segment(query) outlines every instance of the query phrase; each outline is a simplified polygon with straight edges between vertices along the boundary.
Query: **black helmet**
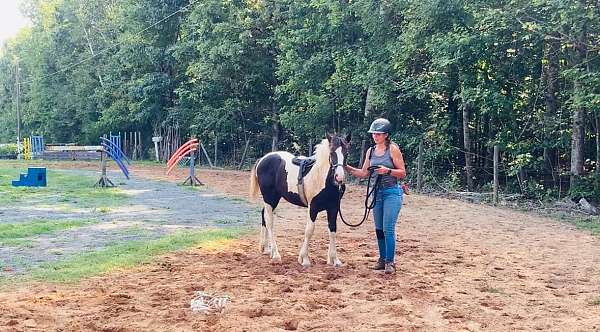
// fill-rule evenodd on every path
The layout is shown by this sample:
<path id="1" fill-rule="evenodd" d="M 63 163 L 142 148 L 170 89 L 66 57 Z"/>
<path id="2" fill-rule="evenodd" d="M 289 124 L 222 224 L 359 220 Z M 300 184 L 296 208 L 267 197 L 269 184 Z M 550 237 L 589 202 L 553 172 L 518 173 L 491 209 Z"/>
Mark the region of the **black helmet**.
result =
<path id="1" fill-rule="evenodd" d="M 382 118 L 378 118 L 372 122 L 368 131 L 368 133 L 388 133 L 389 135 L 391 128 L 391 123 L 386 119 Z"/>

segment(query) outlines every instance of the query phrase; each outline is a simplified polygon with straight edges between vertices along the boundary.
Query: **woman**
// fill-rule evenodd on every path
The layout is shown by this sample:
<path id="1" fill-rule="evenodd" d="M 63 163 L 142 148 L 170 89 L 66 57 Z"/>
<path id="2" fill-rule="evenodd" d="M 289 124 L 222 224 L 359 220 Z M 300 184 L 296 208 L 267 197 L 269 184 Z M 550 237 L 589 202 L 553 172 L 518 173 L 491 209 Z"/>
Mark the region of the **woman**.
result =
<path id="1" fill-rule="evenodd" d="M 399 146 L 389 140 L 391 125 L 387 119 L 380 118 L 373 121 L 368 131 L 372 136 L 375 145 L 367 151 L 365 160 L 361 169 L 346 166 L 346 170 L 352 175 L 359 178 L 367 178 L 370 174 L 368 167 L 373 166 L 379 166 L 373 173 L 372 177 L 381 176 L 376 197 L 376 201 L 373 211 L 375 227 L 379 252 L 379 262 L 374 266 L 374 270 L 382 270 L 386 273 L 395 273 L 396 225 L 403 200 L 403 191 L 398 184 L 398 180 L 406 176 L 405 164 Z M 371 183 L 375 183 L 375 179 L 372 179 Z"/>

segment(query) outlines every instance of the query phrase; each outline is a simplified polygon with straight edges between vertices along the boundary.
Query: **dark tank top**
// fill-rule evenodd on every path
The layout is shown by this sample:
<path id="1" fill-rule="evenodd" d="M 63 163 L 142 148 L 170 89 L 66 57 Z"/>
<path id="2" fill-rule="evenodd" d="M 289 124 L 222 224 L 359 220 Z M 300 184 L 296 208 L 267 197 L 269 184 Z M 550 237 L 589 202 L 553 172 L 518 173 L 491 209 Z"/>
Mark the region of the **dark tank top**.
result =
<path id="1" fill-rule="evenodd" d="M 375 147 L 372 147 L 370 152 L 370 165 L 373 166 L 378 165 L 385 166 L 391 169 L 395 169 L 391 155 L 389 145 L 385 150 L 384 154 L 378 157 L 375 152 Z M 381 178 L 379 186 L 381 188 L 386 188 L 396 186 L 398 182 L 397 178 L 391 175 L 386 174 L 382 175 L 379 175 Z M 378 174 L 373 171 L 372 176 L 371 183 L 375 183 L 376 177 Z"/>

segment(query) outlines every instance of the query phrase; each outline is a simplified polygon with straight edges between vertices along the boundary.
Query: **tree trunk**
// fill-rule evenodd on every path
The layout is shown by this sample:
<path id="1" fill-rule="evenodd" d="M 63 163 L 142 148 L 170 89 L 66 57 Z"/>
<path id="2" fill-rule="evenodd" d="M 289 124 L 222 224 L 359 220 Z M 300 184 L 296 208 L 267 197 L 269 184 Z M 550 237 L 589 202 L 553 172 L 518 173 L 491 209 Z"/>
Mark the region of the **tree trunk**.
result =
<path id="1" fill-rule="evenodd" d="M 466 101 L 463 105 L 462 117 L 463 127 L 463 140 L 465 164 L 466 178 L 468 192 L 473 190 L 473 172 L 472 165 L 471 142 L 469 125 L 470 111 L 470 105 Z"/>
<path id="2" fill-rule="evenodd" d="M 448 81 L 449 79 L 447 94 L 447 101 L 448 119 L 449 125 L 448 129 L 449 143 L 453 146 L 457 147 L 462 145 L 463 139 L 462 134 L 463 132 L 461 124 L 461 117 L 458 100 L 454 98 L 460 87 L 458 69 L 456 66 L 451 66 L 448 71 Z M 459 153 L 453 156 L 453 161 L 459 164 L 463 163 L 463 154 Z"/>
<path id="3" fill-rule="evenodd" d="M 597 185 L 599 181 L 600 183 L 600 112 L 596 112 L 596 183 Z"/>
<path id="4" fill-rule="evenodd" d="M 572 118 L 572 126 L 573 134 L 572 132 L 571 153 L 571 179 L 570 183 L 573 187 L 575 179 L 583 174 L 584 155 L 583 151 L 584 143 L 584 116 L 585 112 L 583 108 L 577 108 L 574 112 Z M 577 87 L 580 84 L 576 84 Z"/>
<path id="5" fill-rule="evenodd" d="M 546 109 L 544 113 L 543 132 L 543 145 L 544 173 L 544 186 L 548 189 L 551 185 L 556 186 L 556 179 L 552 159 L 555 149 L 550 145 L 555 141 L 553 133 L 555 132 L 555 119 L 558 109 L 557 92 L 558 94 L 558 76 L 559 66 L 558 53 L 560 50 L 560 44 L 556 36 L 552 35 L 545 38 L 544 58 L 547 64 L 543 66 L 542 79 L 546 88 L 545 97 L 545 101 Z"/>
<path id="6" fill-rule="evenodd" d="M 92 56 L 93 58 L 96 55 L 92 46 L 91 40 L 90 40 L 88 31 L 84 26 L 83 28 L 86 40 L 88 44 L 89 49 Z M 103 87 L 104 85 L 102 77 L 100 71 L 99 67 L 97 67 L 97 74 L 99 81 L 100 86 Z"/>
<path id="7" fill-rule="evenodd" d="M 585 110 L 582 106 L 577 106 L 572 115 L 572 129 L 571 152 L 571 165 L 570 169 L 571 173 L 570 182 L 570 186 L 573 187 L 579 177 L 583 174 L 584 154 L 584 145 L 585 125 L 584 127 Z M 582 64 L 586 57 L 586 32 L 584 27 L 582 34 L 582 38 L 575 44 L 575 65 Z M 577 95 L 581 93 L 581 82 L 577 79 L 574 80 L 574 94 Z"/>
<path id="8" fill-rule="evenodd" d="M 273 109 L 272 128 L 273 132 L 272 133 L 272 150 L 270 151 L 277 151 L 279 147 L 279 143 L 280 131 L 281 130 L 280 125 L 278 114 L 276 113 L 276 109 L 275 105 L 273 105 Z"/>
<path id="9" fill-rule="evenodd" d="M 372 97 L 374 92 L 372 86 L 369 86 L 367 89 L 363 114 L 363 127 L 369 127 L 372 116 L 373 108 L 372 101 Z M 363 141 L 371 142 L 370 134 L 363 132 L 359 135 L 365 138 Z M 361 163 L 358 167 L 362 167 L 363 155 L 361 150 L 361 158 L 360 156 Z"/>
<path id="10" fill-rule="evenodd" d="M 368 86 L 365 100 L 364 113 L 363 113 L 365 121 L 368 122 L 371 116 L 373 109 L 372 100 L 373 90 L 372 86 Z"/>

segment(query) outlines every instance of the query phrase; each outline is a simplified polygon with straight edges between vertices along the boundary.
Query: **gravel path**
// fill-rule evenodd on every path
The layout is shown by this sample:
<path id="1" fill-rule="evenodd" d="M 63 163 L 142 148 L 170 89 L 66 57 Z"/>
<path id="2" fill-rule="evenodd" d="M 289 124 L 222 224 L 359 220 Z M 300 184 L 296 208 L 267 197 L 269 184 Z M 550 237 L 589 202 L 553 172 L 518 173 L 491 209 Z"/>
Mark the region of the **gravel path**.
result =
<path id="1" fill-rule="evenodd" d="M 118 173 L 110 173 L 109 177 L 115 183 L 129 196 L 121 206 L 107 209 L 82 209 L 63 211 L 47 208 L 41 209 L 34 206 L 10 207 L 0 207 L 0 220 L 9 220 L 13 222 L 26 221 L 34 219 L 55 220 L 72 220 L 89 219 L 98 221 L 85 226 L 43 235 L 32 238 L 30 243 L 25 245 L 0 247 L 0 276 L 19 274 L 39 265 L 82 252 L 93 251 L 111 244 L 120 243 L 135 240 L 146 240 L 155 239 L 180 230 L 198 230 L 216 227 L 243 226 L 250 220 L 256 220 L 258 211 L 245 201 L 228 198 L 201 187 L 195 189 L 180 186 L 164 181 L 155 181 L 138 178 L 127 180 Z M 97 172 L 73 170 L 63 170 L 71 174 L 98 177 Z"/>

